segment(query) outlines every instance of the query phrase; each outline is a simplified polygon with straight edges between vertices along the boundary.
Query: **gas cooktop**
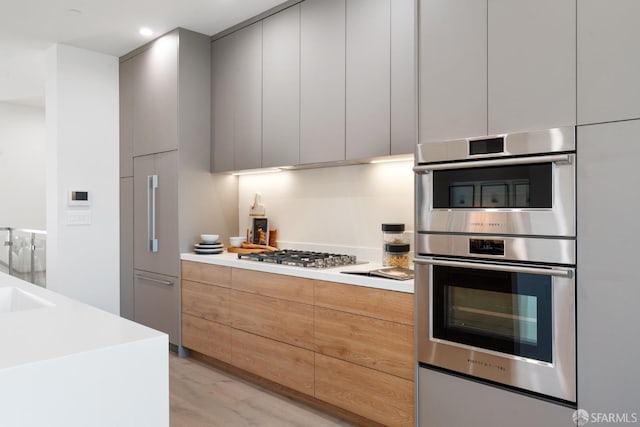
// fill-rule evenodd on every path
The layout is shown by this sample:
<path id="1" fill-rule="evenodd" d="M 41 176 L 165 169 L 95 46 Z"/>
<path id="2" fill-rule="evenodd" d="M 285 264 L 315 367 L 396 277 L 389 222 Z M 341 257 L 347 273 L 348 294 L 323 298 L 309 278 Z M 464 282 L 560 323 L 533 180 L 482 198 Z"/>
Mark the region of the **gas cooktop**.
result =
<path id="1" fill-rule="evenodd" d="M 238 254 L 238 258 L 255 261 L 285 265 L 312 268 L 329 268 L 357 264 L 359 263 L 354 255 L 335 254 L 318 252 L 295 250 L 286 250 L 256 253 Z"/>

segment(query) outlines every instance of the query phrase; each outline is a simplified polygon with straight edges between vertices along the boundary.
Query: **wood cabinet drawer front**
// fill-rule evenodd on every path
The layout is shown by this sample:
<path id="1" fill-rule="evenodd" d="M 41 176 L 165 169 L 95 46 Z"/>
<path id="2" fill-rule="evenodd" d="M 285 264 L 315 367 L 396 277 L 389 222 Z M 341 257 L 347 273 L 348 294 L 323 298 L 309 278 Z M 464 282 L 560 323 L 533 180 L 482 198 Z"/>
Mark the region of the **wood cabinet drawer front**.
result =
<path id="1" fill-rule="evenodd" d="M 309 395 L 314 395 L 314 353 L 310 351 L 234 329 L 232 329 L 232 364 L 237 367 L 290 388 Z"/>
<path id="2" fill-rule="evenodd" d="M 352 313 L 410 325 L 414 324 L 413 314 L 414 310 L 414 303 L 413 294 L 336 283 L 320 281 L 315 282 L 315 305 L 318 306 Z"/>
<path id="3" fill-rule="evenodd" d="M 260 272 L 234 268 L 232 272 L 232 287 L 235 289 L 271 297 L 308 304 L 313 304 L 314 290 L 314 284 L 313 280 L 284 275 Z"/>
<path id="4" fill-rule="evenodd" d="M 227 363 L 231 363 L 231 327 L 189 315 L 183 313 L 182 320 L 182 345 L 188 348 Z"/>
<path id="5" fill-rule="evenodd" d="M 414 426 L 414 382 L 316 353 L 315 360 L 315 397 L 347 410 L 388 426 Z"/>
<path id="6" fill-rule="evenodd" d="M 414 372 L 413 327 L 406 325 L 333 310 L 315 307 L 315 335 L 316 351 L 320 353 L 405 378 L 414 381 Z"/>
<path id="7" fill-rule="evenodd" d="M 239 291 L 231 290 L 230 299 L 230 308 L 231 326 L 235 328 L 304 348 L 314 350 L 313 331 L 313 306 L 278 299 Z"/>
<path id="8" fill-rule="evenodd" d="M 224 287 L 231 287 L 231 268 L 229 267 L 220 266 L 197 262 L 186 261 L 182 261 L 182 279 Z"/>
<path id="9" fill-rule="evenodd" d="M 182 280 L 182 312 L 205 319 L 225 324 L 229 324 L 229 295 L 230 289 L 226 288 L 194 282 Z"/>

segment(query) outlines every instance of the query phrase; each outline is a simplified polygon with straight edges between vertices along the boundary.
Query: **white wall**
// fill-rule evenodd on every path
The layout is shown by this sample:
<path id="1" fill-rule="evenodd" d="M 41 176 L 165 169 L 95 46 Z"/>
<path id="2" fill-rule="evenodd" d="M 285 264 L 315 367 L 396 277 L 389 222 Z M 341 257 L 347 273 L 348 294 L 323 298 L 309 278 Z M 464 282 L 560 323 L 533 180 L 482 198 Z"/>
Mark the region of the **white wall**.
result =
<path id="1" fill-rule="evenodd" d="M 0 227 L 26 228 L 44 230 L 46 226 L 46 197 L 45 193 L 46 183 L 45 171 L 46 167 L 46 151 L 45 117 L 43 108 L 23 106 L 14 104 L 0 102 Z"/>
<path id="2" fill-rule="evenodd" d="M 47 229 L 48 233 L 47 274 L 47 288 L 119 315 L 119 201 L 118 58 L 64 45 L 55 45 L 47 50 L 46 115 L 47 137 Z M 67 192 L 71 189 L 88 190 L 92 199 L 90 225 L 67 225 L 67 213 L 81 209 L 67 206 Z"/>
<path id="3" fill-rule="evenodd" d="M 318 245 L 337 248 L 362 248 L 380 251 L 382 246 L 381 223 L 404 223 L 407 231 L 413 231 L 414 213 L 414 187 L 413 160 L 399 162 L 359 165 L 303 170 L 284 171 L 277 173 L 239 176 L 239 235 L 244 235 L 248 222 L 248 215 L 255 191 L 261 193 L 271 227 L 277 227 L 279 246 L 284 248 L 307 244 L 310 249 Z"/>

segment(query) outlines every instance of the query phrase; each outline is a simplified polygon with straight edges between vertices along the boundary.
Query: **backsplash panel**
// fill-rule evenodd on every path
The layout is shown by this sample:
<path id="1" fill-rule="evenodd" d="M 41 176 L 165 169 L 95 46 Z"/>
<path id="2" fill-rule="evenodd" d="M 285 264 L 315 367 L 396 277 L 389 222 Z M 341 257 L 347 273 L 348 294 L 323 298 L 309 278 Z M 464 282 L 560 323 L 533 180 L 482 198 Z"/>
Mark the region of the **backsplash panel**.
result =
<path id="1" fill-rule="evenodd" d="M 256 192 L 261 193 L 271 228 L 278 228 L 278 242 L 294 242 L 302 244 L 381 250 L 382 241 L 381 223 L 404 223 L 407 231 L 413 231 L 414 209 L 414 187 L 413 160 L 396 162 L 301 170 L 287 170 L 271 174 L 245 175 L 239 177 L 239 234 L 244 236 L 248 223 L 248 213 Z"/>

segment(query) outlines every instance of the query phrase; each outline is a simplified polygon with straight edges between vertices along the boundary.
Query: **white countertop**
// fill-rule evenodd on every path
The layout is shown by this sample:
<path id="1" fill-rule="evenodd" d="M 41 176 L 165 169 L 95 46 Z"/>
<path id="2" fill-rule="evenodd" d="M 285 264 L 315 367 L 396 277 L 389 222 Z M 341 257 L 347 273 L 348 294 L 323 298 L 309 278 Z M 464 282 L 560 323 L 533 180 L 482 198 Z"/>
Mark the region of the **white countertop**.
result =
<path id="1" fill-rule="evenodd" d="M 0 353 L 0 370 L 90 351 L 163 337 L 165 334 L 143 326 L 90 306 L 73 300 L 0 272 L 0 288 L 12 286 L 51 302 L 54 306 L 10 312 L 0 313 L 0 339 L 2 346 Z"/>
<path id="2" fill-rule="evenodd" d="M 214 255 L 200 255 L 193 253 L 184 253 L 180 255 L 182 260 L 232 267 L 265 272 L 340 283 L 410 293 L 414 293 L 414 280 L 404 280 L 404 281 L 348 274 L 342 274 L 341 271 L 369 271 L 383 267 L 378 263 L 367 263 L 326 269 L 308 268 L 282 265 L 246 260 L 239 260 L 236 253 L 225 253 Z"/>

